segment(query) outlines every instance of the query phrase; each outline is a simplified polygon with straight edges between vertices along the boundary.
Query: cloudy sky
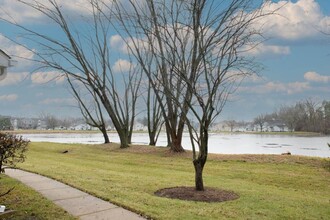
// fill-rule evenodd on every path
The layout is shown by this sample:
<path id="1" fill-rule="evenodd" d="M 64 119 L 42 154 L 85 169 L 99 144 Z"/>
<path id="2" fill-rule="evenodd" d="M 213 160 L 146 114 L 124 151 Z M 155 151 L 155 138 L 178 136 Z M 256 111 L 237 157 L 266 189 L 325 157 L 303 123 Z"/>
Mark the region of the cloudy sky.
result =
<path id="1" fill-rule="evenodd" d="M 270 113 L 282 106 L 291 104 L 306 99 L 312 99 L 318 102 L 325 100 L 330 100 L 330 1 L 326 0 L 293 0 L 289 1 L 273 1 L 270 7 L 274 9 L 281 7 L 276 17 L 269 18 L 263 22 L 267 40 L 253 51 L 253 55 L 264 65 L 259 77 L 254 76 L 246 80 L 227 104 L 220 119 L 250 120 L 262 113 Z M 18 61 L 16 66 L 9 69 L 7 77 L 0 82 L 0 115 L 36 117 L 42 113 L 53 114 L 59 116 L 79 116 L 79 112 L 64 78 L 54 71 L 38 71 L 36 64 L 27 60 L 34 58 L 33 53 L 22 46 L 19 46 L 8 40 L 5 36 L 15 39 L 20 39 L 20 32 L 0 21 L 0 48 L 6 52 Z M 52 26 L 44 22 L 44 18 L 39 14 L 15 3 L 11 0 L 0 0 L 0 17 L 10 17 L 21 24 L 34 29 L 56 34 Z M 73 1 L 58 0 L 63 6 L 72 12 L 78 13 L 86 13 L 85 0 Z M 113 62 L 114 71 L 123 71 L 131 64 L 123 58 L 119 58 Z M 109 40 L 111 45 L 119 54 L 125 52 L 115 32 Z M 27 41 L 24 46 L 34 49 Z M 328 35 L 321 32 L 329 33 Z"/>

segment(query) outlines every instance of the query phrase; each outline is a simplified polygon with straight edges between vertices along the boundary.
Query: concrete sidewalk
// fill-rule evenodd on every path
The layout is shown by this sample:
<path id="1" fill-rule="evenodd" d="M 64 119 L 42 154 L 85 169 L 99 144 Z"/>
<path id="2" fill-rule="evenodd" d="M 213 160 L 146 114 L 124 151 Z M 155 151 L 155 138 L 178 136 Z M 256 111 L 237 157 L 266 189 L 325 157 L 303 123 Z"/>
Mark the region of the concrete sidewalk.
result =
<path id="1" fill-rule="evenodd" d="M 145 219 L 140 216 L 132 212 L 100 199 L 90 195 L 77 189 L 71 187 L 62 183 L 46 177 L 36 174 L 16 169 L 6 169 L 5 174 L 20 181 L 30 187 L 34 189 L 74 216 L 78 217 L 83 220 L 94 220 L 92 219 L 103 220 L 140 220 Z"/>

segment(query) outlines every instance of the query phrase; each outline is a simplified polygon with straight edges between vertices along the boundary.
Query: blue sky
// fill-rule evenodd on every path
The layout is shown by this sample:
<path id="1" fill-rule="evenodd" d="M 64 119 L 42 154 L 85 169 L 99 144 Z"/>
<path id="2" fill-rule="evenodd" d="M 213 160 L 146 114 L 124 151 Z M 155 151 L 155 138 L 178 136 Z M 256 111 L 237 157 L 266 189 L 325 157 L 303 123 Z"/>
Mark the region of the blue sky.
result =
<path id="1" fill-rule="evenodd" d="M 282 106 L 291 104 L 309 98 L 317 102 L 324 100 L 330 100 L 330 0 L 297 0 L 295 1 L 275 1 L 268 7 L 277 8 L 286 3 L 279 12 L 280 16 L 269 18 L 263 22 L 265 31 L 264 35 L 268 39 L 256 49 L 252 53 L 264 67 L 259 77 L 254 76 L 246 80 L 228 102 L 219 120 L 231 119 L 242 120 L 250 120 L 262 113 L 270 113 Z M 58 78 L 59 74 L 53 71 L 33 71 L 37 68 L 34 63 L 17 57 L 33 58 L 33 53 L 7 40 L 4 36 L 19 39 L 20 32 L 0 22 L 0 48 L 13 56 L 18 61 L 17 66 L 9 69 L 7 78 L 0 82 L 0 115 L 37 117 L 42 113 L 46 113 L 64 117 L 68 116 L 79 117 L 79 111 L 63 77 Z M 11 15 L 16 21 L 33 28 L 55 34 L 56 30 L 50 25 L 43 23 L 43 19 L 40 15 L 21 6 L 10 0 L 0 0 L 0 17 L 7 17 L 6 13 Z M 84 0 L 72 1 L 57 0 L 71 11 L 77 13 L 84 13 Z M 124 51 L 115 35 L 109 39 L 114 50 L 119 54 Z M 119 67 L 124 68 L 130 63 L 124 59 L 114 60 L 114 68 Z M 329 36 L 323 35 L 321 31 L 329 33 Z M 33 46 L 24 41 L 28 47 L 34 48 Z"/>

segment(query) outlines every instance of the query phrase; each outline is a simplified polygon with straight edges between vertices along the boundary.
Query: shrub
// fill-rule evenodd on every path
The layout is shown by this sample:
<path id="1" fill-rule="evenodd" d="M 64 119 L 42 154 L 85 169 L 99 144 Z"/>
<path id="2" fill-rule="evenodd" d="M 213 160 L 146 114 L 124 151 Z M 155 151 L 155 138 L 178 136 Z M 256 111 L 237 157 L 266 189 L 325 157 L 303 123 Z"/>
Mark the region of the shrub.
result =
<path id="1" fill-rule="evenodd" d="M 4 173 L 4 170 L 3 165 L 11 166 L 15 166 L 17 162 L 24 162 L 25 158 L 25 153 L 27 150 L 27 148 L 29 141 L 22 138 L 22 136 L 19 136 L 6 133 L 1 133 L 0 131 L 0 173 Z"/>

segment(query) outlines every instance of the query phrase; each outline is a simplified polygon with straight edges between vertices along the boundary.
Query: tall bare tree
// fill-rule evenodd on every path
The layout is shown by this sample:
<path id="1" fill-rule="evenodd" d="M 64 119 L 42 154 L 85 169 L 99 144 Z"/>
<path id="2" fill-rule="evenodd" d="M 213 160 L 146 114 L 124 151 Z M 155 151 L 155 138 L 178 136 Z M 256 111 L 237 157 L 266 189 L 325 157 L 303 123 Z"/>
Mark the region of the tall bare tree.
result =
<path id="1" fill-rule="evenodd" d="M 177 72 L 186 68 L 182 65 L 186 63 L 185 57 L 181 57 L 172 47 L 175 39 L 171 34 L 178 34 L 176 29 L 169 26 L 172 24 L 178 24 L 180 16 L 176 14 L 177 17 L 170 17 L 170 24 L 165 20 L 168 12 L 165 11 L 161 14 L 155 14 L 162 11 L 155 11 L 155 4 L 159 4 L 168 9 L 165 1 L 146 1 L 139 4 L 132 0 L 130 0 L 128 7 L 119 1 L 114 1 L 115 5 L 112 5 L 114 9 L 113 14 L 116 15 L 116 22 L 120 24 L 124 31 L 120 31 L 121 27 L 117 29 L 126 42 L 129 49 L 134 55 L 147 77 L 154 91 L 161 108 L 168 136 L 168 144 L 174 152 L 180 152 L 184 151 L 182 144 L 182 137 L 184 129 L 185 119 L 188 108 L 179 108 L 171 95 L 175 95 L 177 101 L 185 89 L 184 82 L 180 81 L 176 76 Z M 182 2 L 178 0 L 177 5 L 182 4 Z M 188 45 L 182 45 L 184 50 Z M 188 39 L 182 44 L 186 44 Z M 163 94 L 166 97 L 163 99 Z M 128 36 L 126 39 L 124 36 Z"/>
<path id="2" fill-rule="evenodd" d="M 189 131 L 193 152 L 193 162 L 195 169 L 195 184 L 196 190 L 204 190 L 202 174 L 208 153 L 208 131 L 211 124 L 221 112 L 230 94 L 235 91 L 240 80 L 246 76 L 258 70 L 257 66 L 253 59 L 248 56 L 248 50 L 256 46 L 260 33 L 256 24 L 258 19 L 270 13 L 262 10 L 263 6 L 251 0 L 216 1 L 212 0 L 189 0 L 185 1 L 169 0 L 146 0 L 137 5 L 135 0 L 128 0 L 129 4 L 122 5 L 120 1 L 115 1 L 113 6 L 116 18 L 115 22 L 121 25 L 118 29 L 131 52 L 136 58 L 150 82 L 161 105 L 166 127 L 170 135 L 174 151 L 180 151 L 182 134 L 185 123 Z M 161 94 L 165 95 L 165 101 L 160 100 Z M 156 86 L 161 85 L 161 90 Z"/>
<path id="3" fill-rule="evenodd" d="M 111 120 L 120 138 L 120 143 L 122 148 L 128 147 L 131 142 L 132 130 L 135 114 L 135 106 L 138 95 L 137 90 L 139 83 L 136 83 L 135 77 L 138 77 L 139 72 L 127 75 L 125 81 L 118 80 L 116 75 L 112 69 L 111 54 L 111 50 L 109 45 L 110 33 L 112 29 L 110 24 L 99 11 L 99 0 L 88 0 L 89 7 L 84 9 L 88 11 L 83 16 L 72 15 L 55 0 L 47 0 L 43 1 L 31 0 L 16 0 L 43 15 L 49 24 L 54 26 L 57 31 L 56 35 L 38 30 L 34 30 L 29 27 L 8 19 L 4 21 L 22 29 L 25 33 L 22 37 L 33 42 L 38 50 L 31 50 L 35 55 L 35 61 L 40 63 L 41 68 L 56 70 L 89 87 L 90 91 L 97 96 Z M 73 18 L 69 16 L 77 16 Z"/>

